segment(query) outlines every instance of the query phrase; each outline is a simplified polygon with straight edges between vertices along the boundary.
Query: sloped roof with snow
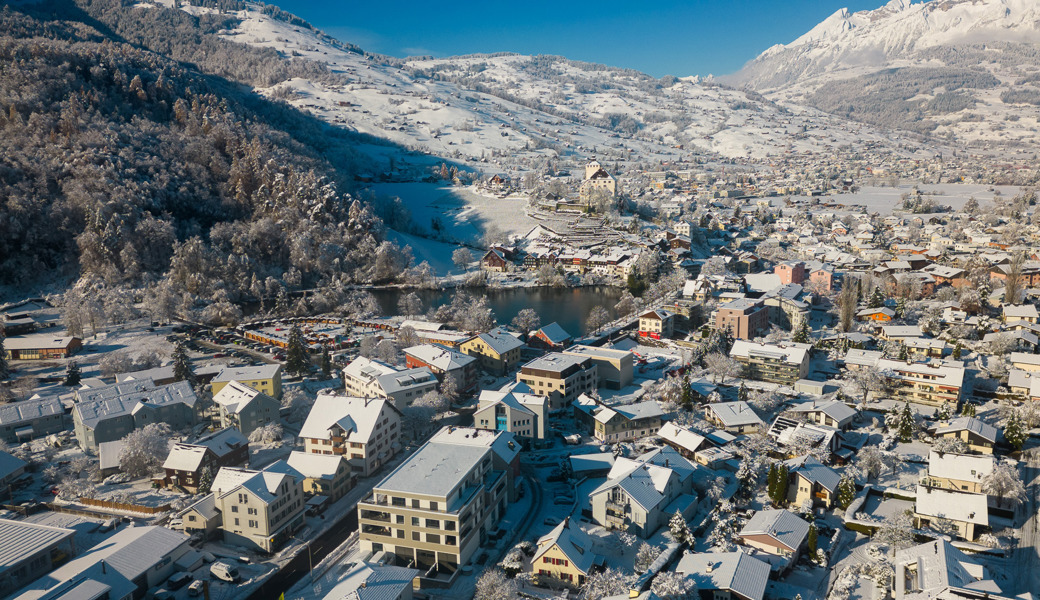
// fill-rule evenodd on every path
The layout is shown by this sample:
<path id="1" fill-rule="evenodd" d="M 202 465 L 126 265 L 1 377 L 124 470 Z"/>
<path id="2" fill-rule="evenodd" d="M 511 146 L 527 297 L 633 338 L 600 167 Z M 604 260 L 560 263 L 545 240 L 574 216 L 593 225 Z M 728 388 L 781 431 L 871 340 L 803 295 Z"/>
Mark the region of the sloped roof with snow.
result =
<path id="1" fill-rule="evenodd" d="M 313 405 L 298 436 L 304 438 L 328 440 L 332 437 L 332 430 L 336 425 L 342 430 L 345 441 L 367 443 L 371 440 L 384 408 L 401 414 L 391 402 L 383 398 L 369 399 L 327 394 L 319 394 Z"/>
<path id="2" fill-rule="evenodd" d="M 688 553 L 683 556 L 675 568 L 676 572 L 681 574 L 692 581 L 697 590 L 728 590 L 750 600 L 762 600 L 770 573 L 770 565 L 741 551 L 720 553 Z"/>
<path id="3" fill-rule="evenodd" d="M 213 398 L 214 403 L 221 405 L 228 414 L 240 414 L 251 404 L 259 398 L 266 398 L 273 402 L 278 402 L 269 396 L 237 380 L 233 380 L 223 387 Z"/>
<path id="4" fill-rule="evenodd" d="M 804 456 L 785 461 L 792 473 L 796 473 L 832 492 L 836 491 L 840 478 L 839 474 L 810 455 Z"/>
<path id="5" fill-rule="evenodd" d="M 960 417 L 952 420 L 948 425 L 938 427 L 935 434 L 941 434 L 965 431 L 975 434 L 990 442 L 996 442 L 997 436 L 997 429 L 975 417 Z"/>
<path id="6" fill-rule="evenodd" d="M 658 436 L 691 452 L 695 452 L 703 445 L 706 440 L 704 437 L 689 430 L 682 428 L 671 422 L 668 422 L 663 425 L 658 432 Z"/>
<path id="7" fill-rule="evenodd" d="M 532 559 L 533 563 L 537 564 L 546 551 L 556 546 L 564 553 L 572 564 L 582 572 L 587 574 L 595 563 L 596 555 L 592 552 L 593 547 L 590 537 L 579 527 L 571 525 L 569 517 L 553 529 L 550 533 L 540 538 L 537 542 L 537 549 Z"/>
<path id="8" fill-rule="evenodd" d="M 765 535 L 772 538 L 790 550 L 795 552 L 807 538 L 810 526 L 808 522 L 787 510 L 782 509 L 776 510 L 771 509 L 756 512 L 740 532 L 740 536 Z"/>
<path id="9" fill-rule="evenodd" d="M 916 495 L 915 511 L 919 514 L 932 517 L 939 517 L 954 521 L 971 523 L 977 525 L 988 526 L 988 497 L 984 494 L 963 493 L 918 485 Z"/>
<path id="10" fill-rule="evenodd" d="M 747 402 L 741 401 L 711 403 L 706 406 L 725 426 L 729 427 L 754 424 L 764 426 L 764 422 L 752 409 Z"/>

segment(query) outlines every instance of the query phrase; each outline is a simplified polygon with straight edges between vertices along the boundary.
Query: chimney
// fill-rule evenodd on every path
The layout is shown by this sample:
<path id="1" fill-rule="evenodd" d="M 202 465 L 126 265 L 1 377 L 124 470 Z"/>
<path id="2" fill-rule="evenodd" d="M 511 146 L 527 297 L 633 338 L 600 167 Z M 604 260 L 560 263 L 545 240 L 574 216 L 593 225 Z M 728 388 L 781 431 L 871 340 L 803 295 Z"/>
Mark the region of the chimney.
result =
<path id="1" fill-rule="evenodd" d="M 714 569 L 714 563 L 709 561 L 706 566 L 706 572 L 708 573 L 712 573 Z"/>

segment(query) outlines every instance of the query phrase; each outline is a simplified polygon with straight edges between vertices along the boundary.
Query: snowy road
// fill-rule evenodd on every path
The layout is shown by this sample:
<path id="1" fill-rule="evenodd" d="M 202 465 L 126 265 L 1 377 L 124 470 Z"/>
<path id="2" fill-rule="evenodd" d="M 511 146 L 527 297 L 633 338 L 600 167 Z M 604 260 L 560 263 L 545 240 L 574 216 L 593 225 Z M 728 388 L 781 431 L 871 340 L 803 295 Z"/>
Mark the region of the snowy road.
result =
<path id="1" fill-rule="evenodd" d="M 1040 506 L 1037 498 L 1040 473 L 1040 454 L 1035 450 L 1023 455 L 1022 474 L 1026 486 L 1027 494 L 1024 509 L 1029 517 L 1022 527 L 1022 533 L 1018 547 L 1015 551 L 1013 572 L 1017 574 L 1015 580 L 1019 582 L 1019 589 L 1012 591 L 1016 593 L 1028 592 L 1033 593 L 1040 589 L 1040 556 L 1040 535 L 1037 530 L 1040 521 L 1037 517 L 1037 511 Z"/>

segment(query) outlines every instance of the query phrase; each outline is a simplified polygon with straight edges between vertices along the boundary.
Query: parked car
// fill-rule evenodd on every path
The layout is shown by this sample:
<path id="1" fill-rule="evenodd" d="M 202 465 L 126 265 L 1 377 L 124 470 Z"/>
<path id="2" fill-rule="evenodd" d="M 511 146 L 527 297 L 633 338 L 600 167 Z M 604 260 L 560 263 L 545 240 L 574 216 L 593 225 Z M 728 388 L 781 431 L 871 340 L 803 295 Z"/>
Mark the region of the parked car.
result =
<path id="1" fill-rule="evenodd" d="M 175 600 L 175 595 L 172 591 L 165 589 L 159 589 L 153 594 L 152 599 L 155 600 Z"/>
<path id="2" fill-rule="evenodd" d="M 166 583 L 166 587 L 171 590 L 177 590 L 187 585 L 193 581 L 193 579 L 190 573 L 183 571 L 173 573 Z"/>
<path id="3" fill-rule="evenodd" d="M 188 593 L 187 591 L 189 597 L 196 597 L 201 595 L 203 591 L 204 583 L 202 580 L 197 580 L 188 585 Z"/>

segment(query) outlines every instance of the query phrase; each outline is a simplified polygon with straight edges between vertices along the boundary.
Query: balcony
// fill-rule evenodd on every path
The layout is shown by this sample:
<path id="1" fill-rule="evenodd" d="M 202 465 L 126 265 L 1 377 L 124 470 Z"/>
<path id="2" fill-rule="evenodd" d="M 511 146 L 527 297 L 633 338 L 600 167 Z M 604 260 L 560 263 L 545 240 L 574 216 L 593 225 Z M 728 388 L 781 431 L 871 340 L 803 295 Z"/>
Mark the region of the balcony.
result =
<path id="1" fill-rule="evenodd" d="M 624 528 L 626 525 L 626 520 L 623 516 L 619 516 L 608 512 L 606 515 L 606 526 L 611 527 Z"/>
<path id="2" fill-rule="evenodd" d="M 619 516 L 624 517 L 627 511 L 627 505 L 612 501 L 608 501 L 604 504 L 608 513 L 613 513 Z"/>
<path id="3" fill-rule="evenodd" d="M 361 529 L 361 533 L 365 535 L 371 535 L 388 537 L 392 537 L 392 531 L 390 528 L 381 526 L 362 524 Z"/>
<path id="4" fill-rule="evenodd" d="M 360 513 L 360 519 L 365 520 L 372 521 L 385 522 L 389 523 L 391 520 L 391 516 L 389 513 L 376 511 L 362 510 Z"/>

